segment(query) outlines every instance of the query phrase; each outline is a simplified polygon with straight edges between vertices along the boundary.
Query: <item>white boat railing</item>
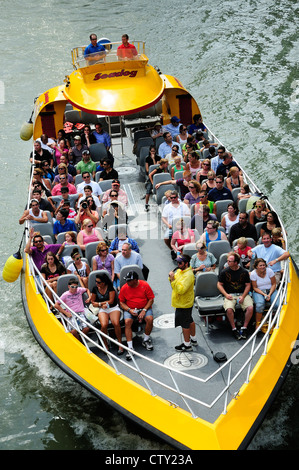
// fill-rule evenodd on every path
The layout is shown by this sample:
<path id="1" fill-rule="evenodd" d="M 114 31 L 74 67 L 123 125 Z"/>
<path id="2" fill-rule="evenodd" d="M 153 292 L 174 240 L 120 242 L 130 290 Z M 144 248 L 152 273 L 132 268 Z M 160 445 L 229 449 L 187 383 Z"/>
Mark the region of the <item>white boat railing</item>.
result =
<path id="1" fill-rule="evenodd" d="M 123 43 L 119 42 L 109 42 L 102 44 L 105 48 L 105 52 L 101 53 L 88 54 L 85 58 L 84 53 L 86 46 L 77 46 L 71 50 L 72 62 L 74 69 L 84 68 L 97 63 L 111 63 L 118 62 L 122 60 L 133 60 L 131 61 L 146 60 L 145 51 L 145 42 L 141 41 L 132 41 L 131 44 L 133 44 L 137 51 L 137 55 L 132 55 L 131 57 L 119 58 L 117 52 L 117 48 Z M 129 54 L 130 49 L 126 52 Z"/>
<path id="2" fill-rule="evenodd" d="M 84 334 L 80 329 L 76 328 L 81 339 L 88 353 L 92 353 L 91 347 L 99 353 L 104 353 L 109 359 L 116 373 L 121 374 L 118 363 L 135 372 L 141 378 L 145 388 L 153 395 L 157 395 L 150 383 L 156 384 L 159 389 L 159 396 L 167 400 L 167 392 L 173 393 L 182 400 L 193 417 L 197 418 L 198 414 L 189 402 L 211 409 L 222 397 L 224 401 L 222 413 L 226 414 L 232 385 L 241 377 L 241 383 L 249 383 L 253 360 L 257 361 L 260 356 L 267 354 L 268 344 L 273 328 L 279 328 L 280 312 L 282 306 L 285 302 L 287 293 L 288 268 L 287 264 L 276 298 L 279 298 L 279 305 L 277 311 L 273 312 L 273 303 L 263 319 L 259 327 L 237 352 L 212 374 L 205 378 L 197 377 L 187 373 L 170 367 L 158 362 L 135 351 L 131 352 L 132 362 L 124 360 L 105 348 L 104 338 L 127 351 L 127 346 L 120 344 L 114 339 L 102 332 L 96 327 L 87 321 L 90 331 L 96 334 L 97 341 L 91 338 L 90 334 Z M 204 401 L 185 392 L 179 385 L 179 378 L 194 382 L 202 385 L 207 384 L 220 375 L 222 378 L 224 370 L 228 370 L 227 383 L 211 401 Z M 41 294 L 45 300 L 49 314 L 54 315 L 50 309 L 58 299 L 62 306 L 72 313 L 73 318 L 79 319 L 79 316 L 64 303 L 47 283 L 29 256 L 30 272 L 35 275 L 37 292 Z M 167 384 L 157 379 L 159 375 L 159 370 L 166 371 L 171 378 L 173 386 Z M 70 319 L 59 312 L 59 318 L 67 334 L 69 331 Z M 239 368 L 233 371 L 233 366 L 240 361 L 239 357 L 246 350 L 247 357 Z M 157 371 L 157 376 L 151 375 L 145 370 L 147 364 L 154 366 L 150 369 Z M 258 333 L 268 324 L 267 330 L 261 340 L 257 341 Z M 45 286 L 50 290 L 54 300 L 50 299 L 45 291 Z M 238 389 L 233 393 L 236 397 L 240 386 L 239 382 Z M 169 400 L 171 405 L 176 405 L 173 400 Z M 198 389 L 189 386 L 187 390 Z M 71 327 L 75 328 L 72 322 Z M 211 396 L 210 392 L 206 395 Z"/>
<path id="3" fill-rule="evenodd" d="M 223 414 L 227 412 L 231 388 L 235 383 L 237 388 L 233 394 L 236 398 L 241 385 L 249 382 L 253 364 L 262 356 L 267 354 L 269 342 L 273 328 L 279 329 L 281 308 L 286 303 L 289 278 L 289 261 L 286 261 L 282 278 L 276 297 L 257 329 L 237 352 L 224 363 L 213 373 L 207 377 L 197 377 L 180 370 L 175 369 L 158 362 L 135 351 L 131 352 L 132 362 L 124 360 L 105 348 L 104 339 L 128 351 L 128 347 L 119 343 L 114 339 L 102 332 L 96 327 L 87 321 L 90 331 L 96 334 L 97 342 L 88 334 L 84 334 L 78 327 L 76 329 L 88 353 L 92 353 L 91 348 L 109 358 L 111 365 L 117 374 L 122 374 L 119 365 L 137 374 L 146 388 L 153 396 L 157 395 L 151 384 L 157 385 L 161 397 L 166 400 L 173 406 L 179 406 L 167 397 L 167 393 L 171 392 L 181 399 L 194 419 L 198 417 L 198 410 L 193 409 L 195 405 L 210 409 L 214 407 L 222 398 Z M 34 276 L 36 287 L 36 293 L 42 295 L 48 310 L 48 314 L 54 315 L 50 308 L 58 299 L 62 306 L 71 312 L 72 316 L 79 320 L 79 316 L 64 303 L 47 283 L 33 262 L 30 256 L 28 256 L 30 276 Z M 179 378 L 187 379 L 183 383 L 190 381 L 203 386 L 220 376 L 223 378 L 226 370 L 227 374 L 226 384 L 215 397 L 211 398 L 210 387 L 208 395 L 211 399 L 207 402 L 185 392 L 179 384 Z M 70 318 L 60 313 L 57 321 L 61 321 L 66 333 L 70 332 Z M 166 372 L 171 379 L 172 386 L 162 381 L 157 378 L 161 370 Z M 261 193 L 257 187 L 248 176 L 245 171 L 241 168 L 247 181 L 256 192 Z M 148 374 L 145 369 L 148 364 L 153 365 L 151 369 L 158 372 L 156 376 Z M 247 355 L 242 361 L 242 365 L 233 370 L 240 361 L 240 357 L 245 351 Z M 258 335 L 267 325 L 267 329 L 261 340 L 257 341 Z M 277 298 L 280 301 L 276 313 L 272 310 Z M 53 300 L 46 294 L 45 287 L 47 287 L 53 296 Z M 209 131 L 211 136 L 223 145 L 211 131 Z M 188 390 L 197 390 L 197 387 L 188 387 Z M 26 233 L 26 243 L 28 239 L 28 229 Z M 30 187 L 32 183 L 32 175 L 31 173 Z M 30 193 L 27 201 L 30 202 Z M 287 240 L 284 230 L 284 239 Z M 30 224 L 26 223 L 28 228 Z"/>

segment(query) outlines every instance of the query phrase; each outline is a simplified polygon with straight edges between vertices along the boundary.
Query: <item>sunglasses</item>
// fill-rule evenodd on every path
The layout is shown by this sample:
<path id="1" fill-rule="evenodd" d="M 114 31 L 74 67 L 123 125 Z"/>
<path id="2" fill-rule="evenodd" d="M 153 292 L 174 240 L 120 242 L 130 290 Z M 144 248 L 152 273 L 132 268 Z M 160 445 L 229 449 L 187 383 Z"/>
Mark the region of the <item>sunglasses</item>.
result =
<path id="1" fill-rule="evenodd" d="M 73 289 L 78 288 L 78 285 L 70 285 L 69 287 Z"/>

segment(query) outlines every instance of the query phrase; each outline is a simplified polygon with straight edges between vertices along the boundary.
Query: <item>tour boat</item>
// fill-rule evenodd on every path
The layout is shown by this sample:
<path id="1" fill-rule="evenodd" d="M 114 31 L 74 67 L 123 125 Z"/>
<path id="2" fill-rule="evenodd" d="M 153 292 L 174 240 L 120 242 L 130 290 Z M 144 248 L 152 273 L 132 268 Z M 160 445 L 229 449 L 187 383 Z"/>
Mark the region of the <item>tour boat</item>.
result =
<path id="1" fill-rule="evenodd" d="M 235 341 L 223 311 L 214 310 L 215 296 L 208 284 L 200 295 L 195 291 L 194 317 L 198 345 L 190 352 L 178 352 L 173 348 L 182 341 L 180 328 L 174 328 L 174 310 L 171 306 L 171 289 L 167 274 L 176 266 L 164 242 L 161 212 L 164 202 L 164 191 L 173 185 L 165 185 L 163 193 L 157 190 L 151 197 L 149 211 L 145 213 L 143 197 L 145 193 L 144 174 L 145 157 L 153 141 L 148 130 L 158 121 L 167 126 L 172 116 L 177 116 L 184 125 L 191 124 L 194 115 L 201 113 L 197 103 L 177 78 L 164 74 L 160 69 L 149 64 L 144 42 L 134 41 L 138 55 L 121 59 L 116 55 L 119 44 L 104 40 L 106 55 L 93 63 L 86 62 L 84 55 L 85 46 L 76 47 L 71 51 L 73 69 L 59 85 L 44 92 L 35 101 L 31 119 L 21 131 L 22 140 L 37 139 L 43 134 L 56 139 L 58 129 L 67 129 L 71 139 L 79 132 L 85 123 L 93 127 L 100 122 L 112 138 L 111 150 L 122 187 L 128 197 L 128 234 L 138 242 L 143 262 L 149 269 L 148 281 L 155 294 L 154 309 L 154 326 L 151 335 L 154 350 L 148 351 L 141 346 L 141 331 L 135 330 L 133 360 L 129 362 L 124 356 L 117 356 L 118 344 L 113 334 L 113 329 L 109 330 L 109 351 L 104 348 L 103 335 L 96 324 L 90 324 L 90 332 L 77 340 L 67 329 L 67 319 L 50 308 L 54 305 L 45 293 L 45 283 L 29 256 L 25 254 L 21 277 L 21 288 L 25 314 L 34 337 L 46 354 L 66 373 L 95 395 L 135 422 L 157 435 L 176 449 L 195 450 L 246 449 L 280 388 L 296 355 L 299 320 L 296 304 L 299 294 L 298 272 L 291 258 L 285 263 L 282 280 L 278 290 L 279 308 L 275 313 L 270 306 L 257 330 L 252 326 L 247 340 Z M 102 144 L 91 144 L 90 151 L 93 160 L 99 161 L 106 151 Z M 246 182 L 254 196 L 263 196 L 244 168 L 239 164 Z M 51 240 L 52 220 L 39 229 L 47 241 Z M 223 146 L 204 121 L 207 139 Z M 280 220 L 287 249 L 287 234 Z M 25 243 L 29 235 L 25 229 Z M 267 201 L 268 207 L 272 209 L 271 201 Z M 203 272 L 202 283 L 207 279 Z M 124 350 L 127 344 L 123 335 Z M 109 231 L 104 234 L 109 238 Z"/>

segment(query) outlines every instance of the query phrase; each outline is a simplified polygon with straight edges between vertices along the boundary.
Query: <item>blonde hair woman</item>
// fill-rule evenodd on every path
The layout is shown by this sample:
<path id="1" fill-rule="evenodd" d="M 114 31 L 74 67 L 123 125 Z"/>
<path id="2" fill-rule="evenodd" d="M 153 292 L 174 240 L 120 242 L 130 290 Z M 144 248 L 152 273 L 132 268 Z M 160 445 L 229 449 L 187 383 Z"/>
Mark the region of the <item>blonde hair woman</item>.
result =
<path id="1" fill-rule="evenodd" d="M 242 176 L 238 167 L 235 166 L 230 168 L 227 179 L 226 180 L 226 184 L 227 188 L 231 191 L 235 188 L 242 187 L 244 186 L 244 181 Z"/>
<path id="2" fill-rule="evenodd" d="M 103 239 L 100 233 L 94 227 L 93 223 L 91 219 L 85 219 L 82 224 L 82 230 L 78 233 L 77 240 L 77 244 L 80 246 L 81 250 L 85 251 L 86 245 L 89 243 L 99 241 L 103 241 Z"/>
<path id="3" fill-rule="evenodd" d="M 96 250 L 96 254 L 93 259 L 92 264 L 92 269 L 93 271 L 98 270 L 105 270 L 109 273 L 112 280 L 113 282 L 114 278 L 114 256 L 110 253 L 108 251 L 108 247 L 106 243 L 104 242 L 100 242 L 97 247 Z"/>

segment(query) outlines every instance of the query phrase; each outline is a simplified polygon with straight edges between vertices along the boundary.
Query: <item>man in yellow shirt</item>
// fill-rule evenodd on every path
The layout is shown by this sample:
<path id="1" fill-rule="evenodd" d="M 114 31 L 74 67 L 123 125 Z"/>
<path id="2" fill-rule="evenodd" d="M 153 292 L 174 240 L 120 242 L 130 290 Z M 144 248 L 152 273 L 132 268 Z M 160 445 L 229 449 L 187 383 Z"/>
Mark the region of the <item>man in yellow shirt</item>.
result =
<path id="1" fill-rule="evenodd" d="M 197 345 L 195 333 L 195 324 L 192 316 L 192 312 L 194 301 L 194 275 L 191 267 L 190 266 L 190 257 L 186 255 L 182 255 L 177 258 L 178 268 L 176 271 L 170 271 L 169 275 L 169 279 L 172 289 L 172 305 L 175 309 L 175 327 L 180 326 L 182 327 L 184 342 L 174 348 L 178 351 L 192 351 L 192 345 Z"/>

